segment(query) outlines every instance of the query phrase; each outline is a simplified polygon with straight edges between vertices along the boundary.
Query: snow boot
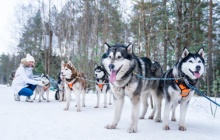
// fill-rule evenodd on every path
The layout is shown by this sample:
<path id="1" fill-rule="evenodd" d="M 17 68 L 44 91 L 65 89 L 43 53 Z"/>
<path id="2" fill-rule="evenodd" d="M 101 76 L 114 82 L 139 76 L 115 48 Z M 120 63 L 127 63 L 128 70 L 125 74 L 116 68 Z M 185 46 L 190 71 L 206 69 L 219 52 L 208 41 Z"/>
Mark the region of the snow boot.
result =
<path id="1" fill-rule="evenodd" d="M 29 102 L 33 102 L 33 100 L 29 97 L 31 96 L 27 96 L 26 100 L 24 101 Z"/>
<path id="2" fill-rule="evenodd" d="M 20 101 L 20 96 L 18 94 L 14 94 L 14 97 L 15 101 Z"/>

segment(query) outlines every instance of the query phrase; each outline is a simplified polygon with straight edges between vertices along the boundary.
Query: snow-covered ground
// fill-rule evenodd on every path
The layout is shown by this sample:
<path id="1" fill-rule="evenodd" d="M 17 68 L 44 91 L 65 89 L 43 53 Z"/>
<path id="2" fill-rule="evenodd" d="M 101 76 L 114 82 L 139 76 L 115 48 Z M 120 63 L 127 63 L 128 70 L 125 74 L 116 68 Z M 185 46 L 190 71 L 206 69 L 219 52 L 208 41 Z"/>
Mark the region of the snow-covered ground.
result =
<path id="1" fill-rule="evenodd" d="M 178 130 L 178 122 L 170 122 L 171 131 L 164 131 L 162 128 L 162 123 L 155 123 L 154 121 L 146 119 L 144 120 L 139 120 L 137 133 L 127 133 L 127 129 L 129 126 L 131 115 L 131 107 L 130 102 L 127 97 L 124 106 L 121 118 L 118 125 L 117 129 L 109 130 L 104 128 L 105 125 L 111 123 L 113 116 L 114 106 L 112 105 L 107 108 L 103 108 L 103 94 L 101 97 L 101 107 L 96 109 L 94 107 L 96 103 L 96 94 L 90 93 L 86 95 L 86 107 L 82 108 L 82 112 L 76 112 L 75 103 L 75 98 L 73 95 L 69 111 L 64 111 L 65 102 L 59 102 L 54 99 L 54 91 L 50 92 L 50 103 L 44 101 L 40 103 L 36 101 L 33 103 L 26 103 L 24 97 L 22 97 L 20 102 L 14 101 L 12 88 L 0 85 L 0 140 L 75 140 L 141 140 L 208 140 L 219 139 L 220 135 L 220 108 L 217 109 L 216 117 L 212 116 L 210 112 L 210 102 L 204 98 L 200 97 L 195 97 L 191 100 L 186 119 L 186 123 L 187 131 L 182 132 Z M 148 110 L 147 116 L 149 116 L 151 110 Z M 177 118 L 180 116 L 177 110 Z M 218 98 L 218 104 L 220 101 Z"/>

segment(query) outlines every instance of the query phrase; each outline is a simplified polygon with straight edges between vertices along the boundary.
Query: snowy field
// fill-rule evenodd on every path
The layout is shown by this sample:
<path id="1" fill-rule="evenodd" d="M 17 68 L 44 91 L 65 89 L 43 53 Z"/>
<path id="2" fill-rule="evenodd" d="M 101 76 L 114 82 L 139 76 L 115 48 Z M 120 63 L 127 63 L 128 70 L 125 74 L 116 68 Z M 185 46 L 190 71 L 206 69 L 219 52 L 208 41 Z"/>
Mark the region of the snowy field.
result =
<path id="1" fill-rule="evenodd" d="M 26 103 L 24 97 L 22 97 L 20 102 L 14 101 L 12 88 L 0 85 L 0 140 L 214 140 L 220 139 L 220 108 L 218 108 L 215 118 L 210 114 L 210 102 L 204 98 L 199 97 L 195 97 L 191 100 L 186 119 L 186 123 L 187 131 L 182 132 L 178 130 L 178 122 L 170 122 L 171 131 L 164 131 L 162 123 L 155 123 L 154 121 L 146 119 L 144 120 L 139 120 L 138 125 L 138 133 L 126 133 L 130 123 L 131 113 L 131 107 L 130 102 L 127 97 L 124 106 L 121 118 L 118 125 L 117 129 L 111 130 L 105 129 L 104 126 L 112 121 L 113 116 L 114 106 L 112 105 L 107 108 L 103 108 L 103 94 L 101 97 L 101 107 L 97 109 L 94 107 L 96 103 L 96 94 L 91 93 L 86 95 L 86 107 L 82 108 L 82 112 L 76 112 L 75 103 L 76 103 L 74 95 L 72 98 L 69 111 L 64 111 L 65 102 L 59 102 L 54 99 L 54 91 L 50 92 L 50 103 L 44 101 L 40 103 L 36 101 L 33 103 Z M 147 116 L 149 116 L 151 110 L 148 110 Z M 179 118 L 179 114 L 177 110 L 177 118 Z M 218 104 L 220 101 L 218 98 Z"/>

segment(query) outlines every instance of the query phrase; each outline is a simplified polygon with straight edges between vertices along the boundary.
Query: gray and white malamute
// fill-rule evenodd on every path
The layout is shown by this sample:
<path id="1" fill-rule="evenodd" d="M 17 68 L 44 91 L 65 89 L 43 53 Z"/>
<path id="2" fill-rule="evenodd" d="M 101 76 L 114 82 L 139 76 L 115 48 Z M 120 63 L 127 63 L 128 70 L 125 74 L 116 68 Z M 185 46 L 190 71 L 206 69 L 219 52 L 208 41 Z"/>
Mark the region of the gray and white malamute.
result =
<path id="1" fill-rule="evenodd" d="M 161 122 L 161 103 L 163 96 L 162 97 L 161 92 L 158 87 L 159 87 L 159 82 L 161 81 L 157 80 L 154 80 L 150 82 L 151 86 L 150 87 L 153 91 L 153 93 L 157 92 L 156 93 L 158 94 L 152 94 L 151 95 L 151 100 L 153 95 L 155 97 L 153 97 L 157 105 L 157 108 L 154 104 L 153 109 L 153 110 L 151 114 L 148 118 L 151 119 L 155 119 L 156 123 L 157 122 Z M 163 71 L 161 65 L 156 61 L 152 62 L 152 63 L 150 71 L 151 69 L 151 77 L 154 78 L 161 78 L 163 74 Z M 141 115 L 140 118 L 140 119 L 144 119 L 147 109 L 148 105 L 145 105 L 143 106 L 144 110 Z M 157 112 L 157 117 L 155 118 L 154 117 L 156 110 Z M 144 102 L 144 101 L 142 102 L 147 104 L 149 102 Z M 144 100 L 147 98 L 141 98 Z"/>
<path id="2" fill-rule="evenodd" d="M 45 83 L 45 86 L 37 86 L 35 90 L 35 97 L 32 99 L 35 100 L 36 96 L 39 95 L 39 102 L 41 102 L 41 98 L 42 96 L 43 100 L 48 100 L 46 101 L 49 102 L 49 97 L 50 83 L 49 76 L 47 75 L 42 74 L 40 80 L 41 80 L 44 85 Z M 47 98 L 45 99 L 43 95 L 44 95 L 45 91 L 47 95 Z"/>
<path id="3" fill-rule="evenodd" d="M 97 96 L 97 103 L 95 107 L 96 108 L 100 107 L 99 106 L 100 98 L 100 94 L 103 93 L 104 95 L 104 108 L 107 108 L 107 93 L 109 89 L 109 83 L 108 85 L 109 81 L 108 76 L 106 72 L 102 66 L 100 66 L 96 65 L 95 68 L 94 72 L 95 71 L 96 84 L 95 88 L 96 86 Z M 109 95 L 109 105 L 111 105 L 111 92 Z"/>
<path id="4" fill-rule="evenodd" d="M 193 96 L 194 92 L 194 90 L 192 90 L 185 84 L 184 79 L 188 81 L 193 87 L 197 82 L 200 77 L 204 72 L 204 52 L 203 48 L 198 51 L 197 53 L 193 54 L 189 52 L 187 48 L 184 48 L 181 57 L 174 66 L 174 67 L 167 72 L 163 75 L 163 78 L 180 78 L 182 77 L 183 79 L 173 80 L 169 80 L 161 81 L 160 84 L 160 88 L 163 93 L 165 97 L 165 105 L 164 109 L 163 128 L 164 130 L 168 130 L 170 129 L 169 124 L 169 115 L 172 108 L 172 115 L 171 119 L 172 121 L 176 121 L 175 112 L 177 105 L 180 104 L 180 113 L 179 126 L 179 130 L 184 131 L 186 130 L 185 123 L 185 118 L 187 110 L 190 100 Z"/>
<path id="5" fill-rule="evenodd" d="M 137 132 L 137 127 L 140 105 L 140 100 L 142 100 L 144 107 L 142 117 L 145 115 L 148 106 L 147 99 L 151 94 L 153 98 L 156 106 L 156 109 L 161 106 L 161 102 L 158 101 L 157 96 L 157 89 L 152 88 L 154 81 L 150 81 L 145 79 L 140 78 L 137 76 L 143 76 L 141 77 L 149 78 L 153 77 L 151 69 L 152 62 L 147 57 L 139 58 L 133 53 L 133 48 L 131 44 L 127 46 L 122 44 L 118 44 L 111 46 L 109 44 L 105 43 L 108 47 L 107 51 L 102 57 L 102 64 L 109 76 L 109 80 L 110 88 L 114 96 L 114 101 L 115 109 L 113 122 L 104 128 L 111 129 L 115 129 L 120 119 L 123 106 L 124 102 L 124 96 L 127 95 L 131 101 L 132 105 L 132 109 L 131 122 L 130 126 L 128 129 L 128 133 L 133 133 Z M 157 120 L 161 120 L 161 115 L 160 111 L 158 111 L 155 118 Z"/>

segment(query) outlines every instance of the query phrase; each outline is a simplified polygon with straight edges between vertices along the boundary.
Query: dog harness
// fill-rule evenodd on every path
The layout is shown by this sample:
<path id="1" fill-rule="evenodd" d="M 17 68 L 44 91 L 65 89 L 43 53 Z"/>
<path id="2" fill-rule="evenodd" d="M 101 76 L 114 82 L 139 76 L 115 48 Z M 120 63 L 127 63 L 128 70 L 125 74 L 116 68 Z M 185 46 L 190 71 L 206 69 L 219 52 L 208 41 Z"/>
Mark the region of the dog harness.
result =
<path id="1" fill-rule="evenodd" d="M 73 85 L 78 81 L 76 80 L 72 83 L 68 84 L 68 87 L 71 89 L 69 90 L 74 90 L 72 89 Z"/>
<path id="2" fill-rule="evenodd" d="M 45 91 L 49 88 L 50 84 L 44 86 L 44 91 Z"/>
<path id="3" fill-rule="evenodd" d="M 97 84 L 101 91 L 102 91 L 104 84 Z"/>
<path id="4" fill-rule="evenodd" d="M 176 80 L 175 79 L 176 84 L 177 84 L 181 91 L 181 96 L 183 97 L 187 97 L 188 96 L 190 91 L 192 91 L 184 84 L 178 82 L 180 81 Z"/>

